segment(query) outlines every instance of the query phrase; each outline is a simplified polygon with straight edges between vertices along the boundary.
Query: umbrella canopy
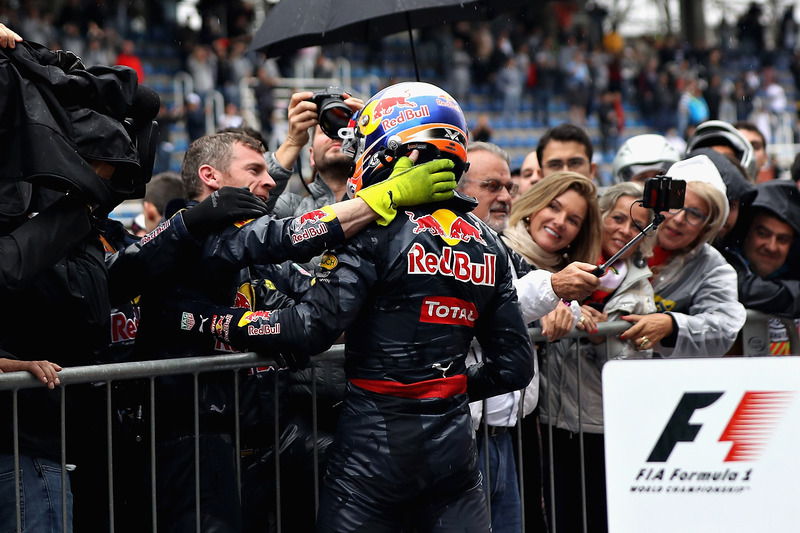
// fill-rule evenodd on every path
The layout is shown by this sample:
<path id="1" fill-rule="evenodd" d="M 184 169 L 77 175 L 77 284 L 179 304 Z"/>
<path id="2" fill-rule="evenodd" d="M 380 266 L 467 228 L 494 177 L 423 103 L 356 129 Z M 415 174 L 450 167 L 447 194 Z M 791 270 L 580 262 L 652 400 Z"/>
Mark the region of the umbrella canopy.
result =
<path id="1" fill-rule="evenodd" d="M 256 33 L 250 46 L 251 49 L 263 52 L 268 57 L 276 57 L 309 46 L 349 42 L 368 42 L 403 31 L 419 28 L 453 23 L 462 20 L 489 20 L 506 11 L 531 4 L 530 0 L 308 0 L 282 0 L 268 12 L 262 25 Z"/>

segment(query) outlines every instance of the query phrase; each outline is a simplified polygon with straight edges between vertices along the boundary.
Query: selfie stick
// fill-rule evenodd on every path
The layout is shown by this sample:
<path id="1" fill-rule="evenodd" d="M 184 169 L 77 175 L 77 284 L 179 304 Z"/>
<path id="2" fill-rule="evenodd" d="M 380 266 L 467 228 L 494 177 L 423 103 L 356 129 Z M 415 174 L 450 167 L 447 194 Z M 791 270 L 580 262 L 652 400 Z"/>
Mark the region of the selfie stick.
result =
<path id="1" fill-rule="evenodd" d="M 663 214 L 655 211 L 653 221 L 647 226 L 629 242 L 620 249 L 620 250 L 604 263 L 591 272 L 598 277 L 603 276 L 608 268 L 612 265 L 625 253 L 651 230 L 656 228 L 665 218 Z"/>

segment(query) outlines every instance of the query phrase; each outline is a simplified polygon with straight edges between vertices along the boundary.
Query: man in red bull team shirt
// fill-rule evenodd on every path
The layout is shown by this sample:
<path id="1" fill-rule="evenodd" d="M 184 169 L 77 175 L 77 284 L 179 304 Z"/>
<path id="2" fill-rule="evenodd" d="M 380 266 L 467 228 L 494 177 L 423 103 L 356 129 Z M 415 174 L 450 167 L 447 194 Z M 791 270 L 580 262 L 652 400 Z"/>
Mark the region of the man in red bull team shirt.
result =
<path id="1" fill-rule="evenodd" d="M 141 293 L 141 319 L 137 333 L 136 350 L 139 359 L 182 357 L 225 352 L 224 348 L 206 338 L 188 339 L 159 319 L 159 311 L 178 298 L 201 298 L 222 305 L 235 305 L 241 285 L 257 278 L 251 270 L 265 264 L 308 259 L 340 243 L 373 220 L 379 219 L 386 223 L 394 218 L 398 209 L 410 203 L 428 203 L 452 196 L 456 180 L 440 161 L 416 167 L 415 173 L 377 184 L 383 190 L 368 186 L 357 198 L 321 208 L 319 212 L 303 217 L 282 219 L 266 216 L 230 224 L 221 230 L 193 236 L 200 244 L 196 250 L 188 250 L 170 259 L 175 262 L 169 270 L 151 280 Z M 202 228 L 198 201 L 220 199 L 221 191 L 245 187 L 265 204 L 275 183 L 267 171 L 263 145 L 253 137 L 240 133 L 221 133 L 202 137 L 191 144 L 184 159 L 181 173 L 190 207 L 159 226 L 132 249 L 125 249 L 112 265 L 112 273 L 148 251 L 154 241 L 174 224 L 195 222 L 194 227 Z M 156 419 L 158 517 L 159 529 L 190 530 L 196 521 L 193 482 L 181 474 L 193 470 L 193 422 L 184 414 L 192 412 L 192 378 L 177 376 L 160 379 L 155 392 L 158 415 Z M 205 374 L 200 377 L 200 406 L 201 491 L 200 512 L 204 526 L 215 531 L 240 531 L 241 527 L 232 435 L 233 429 L 233 392 L 231 383 L 217 374 Z M 201 320 L 196 325 L 212 329 L 222 338 L 231 326 L 225 322 Z M 212 209 L 226 210 L 224 203 L 212 203 Z M 280 329 L 265 327 L 260 330 L 264 335 Z"/>

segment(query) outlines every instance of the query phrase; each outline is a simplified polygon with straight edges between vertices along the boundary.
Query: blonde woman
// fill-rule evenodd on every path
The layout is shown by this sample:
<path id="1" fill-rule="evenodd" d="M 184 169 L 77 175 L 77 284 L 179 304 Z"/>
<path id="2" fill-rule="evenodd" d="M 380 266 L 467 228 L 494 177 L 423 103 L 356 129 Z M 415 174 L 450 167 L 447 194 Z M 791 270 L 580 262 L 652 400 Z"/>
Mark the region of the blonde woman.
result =
<path id="1" fill-rule="evenodd" d="M 606 512 L 601 369 L 608 359 L 652 357 L 652 351 L 639 351 L 633 343 L 612 336 L 583 338 L 576 342 L 564 340 L 550 344 L 548 356 L 542 362 L 540 378 L 541 395 L 540 408 L 540 422 L 552 425 L 554 483 L 558 494 L 556 522 L 570 532 L 582 530 L 580 513 L 569 512 L 569 507 L 582 499 L 579 468 L 581 452 L 584 456 L 588 531 L 603 531 L 607 529 Z M 653 239 L 645 238 L 632 247 L 612 265 L 601 279 L 601 285 L 582 306 L 583 316 L 591 317 L 594 322 L 617 320 L 623 315 L 651 313 L 655 311 L 652 287 L 649 282 L 650 273 L 645 257 L 652 253 Z M 611 187 L 598 199 L 603 222 L 602 247 L 597 261 L 600 265 L 616 254 L 651 221 L 653 212 L 640 206 L 643 190 L 640 184 L 625 181 Z M 578 440 L 574 435 L 580 431 L 584 431 L 583 450 L 578 449 Z"/>
<path id="2" fill-rule="evenodd" d="M 509 218 L 509 225 L 503 234 L 503 240 L 509 247 L 538 269 L 558 272 L 574 261 L 594 264 L 599 254 L 601 242 L 600 215 L 597 204 L 597 188 L 589 178 L 575 172 L 561 171 L 545 177 L 514 201 Z M 541 319 L 543 332 L 551 342 L 567 334 L 581 317 L 580 306 L 565 302 Z M 577 327 L 592 330 L 596 327 L 588 316 Z"/>

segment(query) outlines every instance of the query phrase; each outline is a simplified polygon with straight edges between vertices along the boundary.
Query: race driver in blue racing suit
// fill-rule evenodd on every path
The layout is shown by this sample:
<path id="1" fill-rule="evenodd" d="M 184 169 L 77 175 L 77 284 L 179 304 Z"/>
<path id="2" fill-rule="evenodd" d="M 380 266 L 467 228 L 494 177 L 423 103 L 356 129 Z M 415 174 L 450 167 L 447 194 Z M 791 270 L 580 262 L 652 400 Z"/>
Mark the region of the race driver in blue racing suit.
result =
<path id="1" fill-rule="evenodd" d="M 383 227 L 374 223 L 345 244 L 323 256 L 317 282 L 297 306 L 273 311 L 237 310 L 189 300 L 163 311 L 168 323 L 194 335 L 212 336 L 239 349 L 274 353 L 292 368 L 306 365 L 309 356 L 325 350 L 345 331 L 347 390 L 328 464 L 317 522 L 317 532 L 396 532 L 409 525 L 420 531 L 487 532 L 490 528 L 477 460 L 468 402 L 523 388 L 533 377 L 532 348 L 513 287 L 508 256 L 497 235 L 468 211 L 476 204 L 469 198 L 457 195 L 450 201 L 399 210 L 395 219 Z M 356 164 L 349 191 L 356 196 L 364 185 L 416 169 L 413 160 L 444 156 L 454 161 L 458 177 L 466 164 L 466 122 L 458 104 L 441 89 L 425 83 L 400 83 L 377 93 L 351 121 Z M 464 360 L 474 336 L 484 349 L 484 363 L 467 368 Z"/>

